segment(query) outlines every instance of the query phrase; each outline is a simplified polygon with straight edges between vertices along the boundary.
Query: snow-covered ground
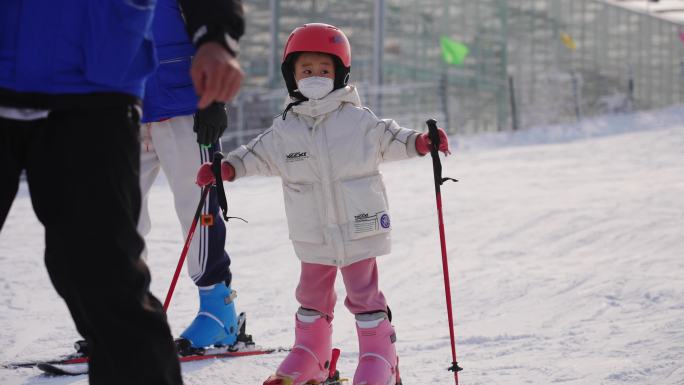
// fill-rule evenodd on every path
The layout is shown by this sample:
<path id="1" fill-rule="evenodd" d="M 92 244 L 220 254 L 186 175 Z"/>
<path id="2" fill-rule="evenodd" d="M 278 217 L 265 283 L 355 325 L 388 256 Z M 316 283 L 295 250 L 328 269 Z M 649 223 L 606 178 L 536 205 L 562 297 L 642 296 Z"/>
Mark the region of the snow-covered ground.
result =
<path id="1" fill-rule="evenodd" d="M 460 375 L 460 384 L 625 384 L 684 385 L 684 108 L 673 108 L 662 111 L 600 118 L 573 125 L 540 128 L 519 132 L 452 138 L 458 149 L 444 161 L 444 175 L 458 178 L 461 182 L 444 185 L 443 195 L 459 361 L 465 369 Z M 393 217 L 393 254 L 379 258 L 381 284 L 393 310 L 404 384 L 451 384 L 454 379 L 446 369 L 451 361 L 430 159 L 424 158 L 383 165 Z M 261 346 L 289 346 L 293 335 L 294 290 L 298 276 L 298 264 L 288 240 L 279 179 L 253 178 L 226 185 L 233 214 L 249 219 L 250 223 L 230 222 L 228 246 L 232 259 L 238 308 L 248 313 L 248 330 Z M 23 185 L 0 237 L 0 362 L 50 357 L 71 352 L 71 345 L 78 337 L 65 307 L 52 288 L 42 261 L 43 231 L 33 214 L 27 190 Z M 163 298 L 182 246 L 180 228 L 173 213 L 171 195 L 163 179 L 152 190 L 153 231 L 148 240 L 153 293 Z M 276 367 L 285 353 L 274 355 L 186 364 L 183 368 L 186 385 L 259 385 Z M 357 345 L 353 318 L 342 305 L 343 291 L 340 280 L 334 339 L 343 352 L 338 367 L 345 375 L 354 375 Z M 196 290 L 185 275 L 177 289 L 168 315 L 175 334 L 191 321 L 197 306 Z M 0 384 L 86 384 L 87 377 L 49 378 L 34 369 L 0 369 Z"/>

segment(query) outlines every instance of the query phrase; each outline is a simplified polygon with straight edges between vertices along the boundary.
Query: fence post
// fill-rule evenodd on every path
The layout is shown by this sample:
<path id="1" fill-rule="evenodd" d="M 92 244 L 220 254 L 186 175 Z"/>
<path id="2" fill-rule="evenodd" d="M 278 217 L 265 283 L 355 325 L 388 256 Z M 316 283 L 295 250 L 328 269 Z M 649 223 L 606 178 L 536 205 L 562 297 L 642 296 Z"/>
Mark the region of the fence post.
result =
<path id="1" fill-rule="evenodd" d="M 280 76 L 279 36 L 280 18 L 280 0 L 270 0 L 271 21 L 270 26 L 270 33 L 271 37 L 270 48 L 270 57 L 268 71 L 268 82 L 270 88 L 275 88 L 278 83 Z"/>
<path id="2" fill-rule="evenodd" d="M 579 85 L 579 81 L 577 76 L 576 71 L 572 70 L 571 73 L 571 78 L 573 93 L 575 109 L 576 118 L 578 122 L 582 119 L 581 104 L 581 91 Z"/>
<path id="3" fill-rule="evenodd" d="M 519 127 L 518 122 L 517 107 L 515 91 L 514 86 L 514 79 L 512 75 L 508 76 L 509 91 L 509 95 L 511 114 L 511 120 L 512 130 L 518 130 Z"/>
<path id="4" fill-rule="evenodd" d="M 449 106 L 449 97 L 448 90 L 449 92 L 448 76 L 446 68 L 445 71 L 442 75 L 441 79 L 440 90 L 442 102 L 442 106 L 444 115 L 444 128 L 448 131 L 450 131 Z"/>
<path id="5" fill-rule="evenodd" d="M 383 67 L 384 45 L 384 29 L 385 7 L 385 0 L 375 0 L 374 30 L 373 61 L 372 83 L 376 91 L 373 102 L 373 109 L 380 117 L 382 114 L 382 98 L 381 87 L 383 83 Z"/>

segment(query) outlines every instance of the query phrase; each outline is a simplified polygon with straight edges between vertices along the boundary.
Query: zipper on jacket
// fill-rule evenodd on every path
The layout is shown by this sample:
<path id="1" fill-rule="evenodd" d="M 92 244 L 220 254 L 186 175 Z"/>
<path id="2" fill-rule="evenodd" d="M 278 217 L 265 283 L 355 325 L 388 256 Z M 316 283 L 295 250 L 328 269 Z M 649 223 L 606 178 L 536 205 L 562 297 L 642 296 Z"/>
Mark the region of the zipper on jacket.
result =
<path id="1" fill-rule="evenodd" d="M 333 168 L 330 156 L 327 150 L 329 148 L 327 138 L 326 130 L 319 127 L 322 137 L 322 141 L 325 146 L 324 151 L 320 151 L 319 160 L 319 164 L 323 163 L 320 160 L 322 156 L 326 156 L 327 160 L 328 185 L 329 193 L 333 207 L 332 209 L 335 211 L 336 221 L 335 225 L 336 231 L 340 232 L 339 237 L 339 247 L 341 247 L 341 254 L 334 257 L 337 266 L 342 266 L 345 259 L 346 254 L 345 242 L 341 227 L 339 224 L 342 218 L 337 208 L 338 204 L 336 199 L 335 186 L 333 182 Z M 321 124 L 328 114 L 322 116 L 317 123 L 314 117 L 314 129 Z M 333 249 L 337 252 L 337 246 L 335 240 L 333 240 Z M 328 205 L 325 203 L 326 217 L 328 216 Z"/>
<path id="2" fill-rule="evenodd" d="M 186 61 L 190 61 L 194 57 L 190 56 L 183 56 L 185 57 L 180 57 L 168 59 L 160 60 L 158 65 L 175 63 Z"/>
<path id="3" fill-rule="evenodd" d="M 318 130 L 318 126 L 319 122 L 318 123 L 314 117 L 313 121 L 314 120 L 311 131 L 312 132 L 313 140 L 317 147 L 319 147 L 316 138 L 316 131 Z M 326 228 L 328 225 L 329 216 L 328 207 L 325 201 L 324 203 L 324 218 L 326 222 L 324 224 Z M 321 148 L 318 148 L 319 155 L 318 156 L 318 163 L 320 168 L 323 173 L 324 164 L 323 166 L 322 158 L 323 152 Z"/>

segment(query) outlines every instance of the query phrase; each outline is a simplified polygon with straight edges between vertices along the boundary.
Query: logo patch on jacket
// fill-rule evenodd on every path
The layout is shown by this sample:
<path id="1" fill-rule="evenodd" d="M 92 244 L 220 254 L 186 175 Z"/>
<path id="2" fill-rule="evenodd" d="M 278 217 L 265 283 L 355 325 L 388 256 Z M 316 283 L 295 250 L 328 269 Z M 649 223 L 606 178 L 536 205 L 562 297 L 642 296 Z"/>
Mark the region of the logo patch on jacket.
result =
<path id="1" fill-rule="evenodd" d="M 383 214 L 380 219 L 380 223 L 382 227 L 386 229 L 390 227 L 390 219 L 388 214 Z"/>
<path id="2" fill-rule="evenodd" d="M 309 158 L 309 157 L 306 152 L 293 152 L 291 153 L 286 155 L 286 162 L 295 162 L 304 160 Z"/>
<path id="3" fill-rule="evenodd" d="M 383 229 L 387 229 L 390 227 L 390 223 L 389 214 L 382 212 L 374 214 L 362 213 L 354 216 L 354 232 L 358 234 L 361 233 L 372 232 L 380 230 L 380 226 Z"/>

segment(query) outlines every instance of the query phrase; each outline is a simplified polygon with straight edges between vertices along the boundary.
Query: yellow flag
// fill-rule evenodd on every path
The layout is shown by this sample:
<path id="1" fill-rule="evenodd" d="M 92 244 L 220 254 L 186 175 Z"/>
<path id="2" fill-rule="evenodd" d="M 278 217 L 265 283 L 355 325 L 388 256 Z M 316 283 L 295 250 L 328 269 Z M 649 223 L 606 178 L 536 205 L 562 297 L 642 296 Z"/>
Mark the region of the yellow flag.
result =
<path id="1" fill-rule="evenodd" d="M 576 50 L 577 46 L 575 42 L 570 35 L 564 32 L 560 33 L 560 38 L 563 43 L 568 49 L 572 50 Z"/>

